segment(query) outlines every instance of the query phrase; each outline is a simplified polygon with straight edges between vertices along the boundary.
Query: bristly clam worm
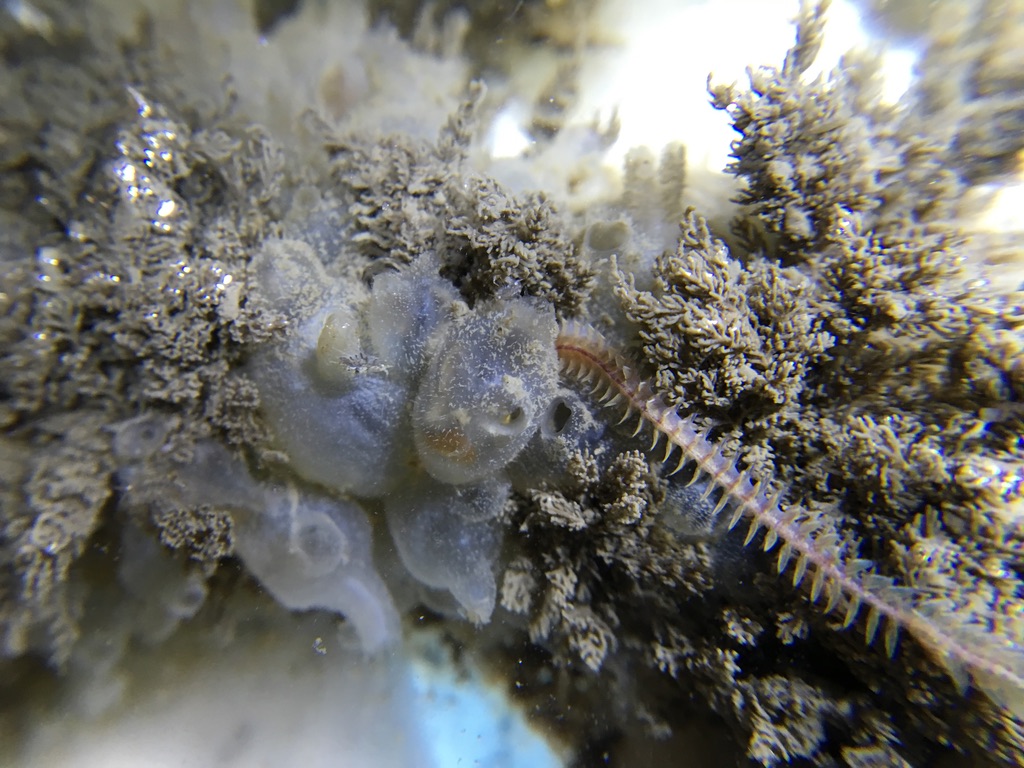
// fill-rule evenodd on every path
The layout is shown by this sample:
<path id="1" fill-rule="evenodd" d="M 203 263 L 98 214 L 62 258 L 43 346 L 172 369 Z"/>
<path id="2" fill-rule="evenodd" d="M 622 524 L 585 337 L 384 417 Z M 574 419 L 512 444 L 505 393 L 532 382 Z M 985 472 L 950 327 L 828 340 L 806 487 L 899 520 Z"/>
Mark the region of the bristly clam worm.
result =
<path id="1" fill-rule="evenodd" d="M 793 585 L 800 586 L 808 572 L 811 576 L 810 598 L 814 604 L 825 594 L 825 613 L 844 605 L 843 629 L 852 625 L 862 608 L 868 609 L 864 636 L 870 645 L 881 627 L 886 653 L 894 655 L 900 630 L 906 631 L 947 671 L 959 689 L 965 691 L 972 682 L 996 702 L 1024 720 L 1024 649 L 1015 640 L 993 633 L 975 620 L 952 617 L 950 602 L 897 584 L 892 578 L 876 573 L 873 562 L 849 554 L 824 512 L 809 510 L 796 505 L 782 507 L 785 488 L 773 490 L 770 478 L 755 478 L 724 454 L 722 444 L 710 438 L 710 430 L 697 428 L 693 417 L 682 417 L 640 376 L 638 368 L 613 349 L 596 329 L 571 319 L 561 325 L 555 345 L 563 372 L 591 386 L 591 393 L 604 405 L 625 410 L 620 425 L 633 415 L 638 421 L 633 437 L 649 425 L 653 432 L 649 453 L 663 440 L 667 443 L 660 462 L 666 465 L 677 451 L 679 456 L 667 474 L 672 475 L 688 464 L 694 465 L 691 483 L 703 478 L 708 481 L 707 495 L 720 491 L 714 514 L 731 507 L 730 530 L 744 517 L 751 519 L 744 545 L 749 545 L 761 529 L 765 529 L 763 547 L 766 552 L 781 544 L 777 564 L 779 575 L 793 562 Z"/>

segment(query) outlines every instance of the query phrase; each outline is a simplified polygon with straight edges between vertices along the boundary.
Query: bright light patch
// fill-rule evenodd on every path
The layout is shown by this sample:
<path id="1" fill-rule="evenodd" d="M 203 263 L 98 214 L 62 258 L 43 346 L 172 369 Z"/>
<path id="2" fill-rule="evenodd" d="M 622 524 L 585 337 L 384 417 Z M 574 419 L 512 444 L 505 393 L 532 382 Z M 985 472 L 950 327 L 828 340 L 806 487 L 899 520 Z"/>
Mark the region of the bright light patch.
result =
<path id="1" fill-rule="evenodd" d="M 432 751 L 432 764 L 439 767 L 454 766 L 486 766 L 490 768 L 561 768 L 563 762 L 541 736 L 529 728 L 521 712 L 511 707 L 505 696 L 473 675 L 465 679 L 447 664 L 437 666 L 415 658 L 411 665 L 411 682 L 416 694 L 415 708 L 425 742 Z"/>
<path id="2" fill-rule="evenodd" d="M 866 48 L 871 39 L 863 25 L 859 11 L 847 0 L 840 0 L 831 4 L 826 11 L 824 37 L 818 56 L 805 73 L 805 78 L 812 78 L 820 74 L 824 75 L 836 67 L 843 56 L 853 48 Z M 795 26 L 790 26 L 790 37 L 782 47 L 782 52 L 792 46 L 795 33 Z M 792 17 L 797 13 L 796 3 L 793 3 Z"/>
<path id="3" fill-rule="evenodd" d="M 616 29 L 624 45 L 598 72 L 590 73 L 577 115 L 587 118 L 595 114 L 608 115 L 617 107 L 621 121 L 620 137 L 605 159 L 610 166 L 618 169 L 627 150 L 644 145 L 657 152 L 673 140 L 685 142 L 690 166 L 719 171 L 727 164 L 731 137 L 727 115 L 710 108 L 706 88 L 709 71 L 713 84 L 746 83 L 746 68 L 767 63 L 780 66 L 783 53 L 793 44 L 798 3 L 794 0 L 725 0 L 681 3 L 676 0 L 655 0 L 644 3 L 631 3 L 620 8 L 610 28 Z M 880 44 L 867 33 L 857 8 L 848 0 L 837 0 L 828 8 L 823 46 L 814 64 L 807 72 L 808 79 L 832 71 L 850 48 L 877 49 Z M 885 52 L 882 67 L 884 101 L 895 103 L 910 85 L 916 54 L 904 48 Z"/>
<path id="4" fill-rule="evenodd" d="M 617 105 L 622 130 L 606 161 L 617 168 L 630 147 L 645 145 L 657 152 L 668 143 L 681 140 L 686 142 L 690 164 L 706 165 L 720 171 L 728 157 L 730 134 L 727 116 L 710 108 L 706 88 L 709 71 L 714 73 L 713 82 L 726 83 L 745 78 L 745 67 L 752 62 L 773 60 L 787 47 L 793 31 L 779 2 L 735 0 L 731 2 L 703 3 L 652 2 L 632 4 L 622 11 L 624 17 L 616 27 L 625 43 L 622 52 L 589 84 L 593 106 L 588 110 L 584 104 L 580 114 L 610 114 Z"/>
<path id="5" fill-rule="evenodd" d="M 989 206 L 979 218 L 978 225 L 979 229 L 992 232 L 1024 232 L 1024 221 L 1021 220 L 1020 213 L 1024 208 L 1024 178 L 1019 178 L 1014 182 L 1006 184 L 996 191 Z"/>
<path id="6" fill-rule="evenodd" d="M 892 104 L 897 103 L 910 87 L 913 81 L 915 68 L 918 57 L 918 52 L 904 48 L 893 48 L 883 53 L 882 73 L 883 83 L 882 100 Z"/>
<path id="7" fill-rule="evenodd" d="M 514 107 L 506 107 L 498 114 L 491 127 L 488 139 L 491 157 L 496 158 L 516 157 L 523 153 L 533 142 L 521 127 L 523 117 Z"/>

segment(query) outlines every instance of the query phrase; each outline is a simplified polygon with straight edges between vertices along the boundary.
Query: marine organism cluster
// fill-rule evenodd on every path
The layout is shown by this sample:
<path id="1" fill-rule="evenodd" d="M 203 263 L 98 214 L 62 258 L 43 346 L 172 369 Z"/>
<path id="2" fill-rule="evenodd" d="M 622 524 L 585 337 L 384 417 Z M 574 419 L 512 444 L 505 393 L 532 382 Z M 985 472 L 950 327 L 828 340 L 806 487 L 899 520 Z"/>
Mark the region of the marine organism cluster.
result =
<path id="1" fill-rule="evenodd" d="M 533 144 L 514 159 L 488 157 L 483 134 L 513 98 L 521 50 L 490 45 L 504 4 L 445 15 L 405 3 L 303 3 L 261 31 L 232 3 L 211 24 L 206 3 L 150 4 L 123 17 L 105 0 L 77 5 L 40 0 L 42 27 L 9 2 L 0 11 L 0 60 L 5 86 L 0 132 L 0 665 L 17 683 L 0 725 L 49 679 L 112 694 L 90 698 L 93 716 L 120 701 L 116 683 L 135 645 L 159 648 L 179 633 L 231 639 L 232 607 L 258 605 L 267 617 L 309 610 L 334 623 L 347 654 L 393 654 L 429 622 L 465 657 L 490 667 L 524 708 L 565 739 L 581 764 L 611 761 L 703 722 L 727 733 L 736 759 L 827 766 L 930 765 L 954 752 L 993 766 L 1019 765 L 1024 745 L 1024 480 L 1024 321 L 1018 293 L 989 278 L 990 263 L 1020 258 L 1021 248 L 976 230 L 971 200 L 1015 169 L 1024 112 L 1012 34 L 991 34 L 991 17 L 1021 8 L 1018 0 L 942 4 L 923 50 L 921 78 L 898 105 L 880 102 L 872 60 L 851 54 L 829 75 L 807 76 L 822 41 L 827 3 L 801 3 L 795 42 L 780 66 L 751 70 L 747 86 L 710 84 L 711 104 L 730 118 L 736 200 L 702 200 L 681 144 L 628 151 L 621 174 L 596 169 L 616 130 L 569 119 L 580 75 L 606 42 L 579 24 L 595 3 L 526 3 L 507 40 L 561 40 L 528 120 Z M 368 19 L 394 8 L 410 39 Z"/>
<path id="2" fill-rule="evenodd" d="M 299 241 L 270 241 L 252 262 L 254 300 L 287 324 L 279 340 L 253 356 L 247 367 L 257 387 L 274 448 L 286 455 L 288 467 L 298 476 L 339 493 L 367 499 L 381 499 L 397 551 L 412 575 L 431 588 L 449 590 L 473 621 L 488 622 L 495 603 L 494 561 L 502 539 L 499 517 L 512 490 L 505 468 L 521 453 L 549 413 L 556 389 L 555 323 L 553 311 L 523 297 L 480 301 L 471 309 L 439 274 L 440 262 L 426 254 L 402 272 L 378 274 L 366 296 L 355 295 L 345 282 L 330 279 L 310 248 Z"/>

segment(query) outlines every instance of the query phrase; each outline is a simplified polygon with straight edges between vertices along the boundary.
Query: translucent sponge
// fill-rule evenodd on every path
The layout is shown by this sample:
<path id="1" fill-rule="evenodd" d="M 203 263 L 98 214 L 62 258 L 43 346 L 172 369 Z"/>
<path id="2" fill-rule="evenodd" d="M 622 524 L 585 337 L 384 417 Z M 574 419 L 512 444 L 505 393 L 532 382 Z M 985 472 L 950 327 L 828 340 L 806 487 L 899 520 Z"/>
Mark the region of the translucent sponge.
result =
<path id="1" fill-rule="evenodd" d="M 357 377 L 342 391 L 319 382 L 312 369 L 317 364 L 311 353 L 304 365 L 289 355 L 271 351 L 251 363 L 250 371 L 259 388 L 265 418 L 273 433 L 276 447 L 286 452 L 293 468 L 300 476 L 328 487 L 366 497 L 380 496 L 394 480 L 401 453 L 398 439 L 408 397 L 406 389 L 383 378 L 367 375 Z"/>
<path id="2" fill-rule="evenodd" d="M 554 345 L 556 326 L 552 312 L 540 311 L 525 301 L 511 301 L 465 315 L 450 323 L 443 335 L 435 339 L 432 357 L 421 381 L 413 406 L 413 437 L 421 463 L 434 478 L 447 483 L 472 483 L 494 475 L 511 461 L 529 441 L 556 389 L 557 363 Z"/>
<path id="3" fill-rule="evenodd" d="M 424 254 L 402 273 L 386 273 L 375 278 L 372 293 L 366 307 L 365 322 L 369 351 L 375 363 L 384 366 L 393 380 L 406 380 L 418 376 L 425 357 L 427 342 L 438 327 L 447 322 L 456 312 L 464 310 L 465 306 L 452 285 L 438 276 L 439 261 L 430 254 Z"/>
<path id="4" fill-rule="evenodd" d="M 400 632 L 398 613 L 372 561 L 372 529 L 364 511 L 354 502 L 310 495 L 290 486 L 259 483 L 221 446 L 212 442 L 197 443 L 192 461 L 182 463 L 162 456 L 162 436 L 169 431 L 156 417 L 146 417 L 123 423 L 115 436 L 119 455 L 126 463 L 118 473 L 128 495 L 141 502 L 154 497 L 179 506 L 209 505 L 231 513 L 234 548 L 249 571 L 281 605 L 292 610 L 322 609 L 341 613 L 353 627 L 365 652 L 375 652 L 398 641 Z M 178 607 L 179 614 L 189 607 Z"/>
<path id="5" fill-rule="evenodd" d="M 353 503 L 298 495 L 278 491 L 268 493 L 264 509 L 239 511 L 235 516 L 235 547 L 246 566 L 279 603 L 292 610 L 326 609 L 342 613 L 354 627 L 364 650 L 374 652 L 395 642 L 399 635 L 399 621 L 388 592 L 375 570 L 370 555 L 372 533 L 364 512 Z"/>
<path id="6" fill-rule="evenodd" d="M 481 624 L 490 621 L 496 598 L 496 585 L 493 569 L 501 545 L 502 529 L 498 517 L 511 492 L 509 484 L 496 482 L 478 486 L 452 486 L 439 483 L 426 476 L 422 476 L 385 500 L 388 525 L 403 565 L 420 582 L 430 587 L 448 590 L 472 621 Z"/>
<path id="7" fill-rule="evenodd" d="M 399 619 L 390 596 L 372 561 L 372 529 L 364 511 L 356 503 L 301 493 L 293 487 L 260 484 L 252 479 L 245 467 L 236 462 L 220 446 L 208 443 L 198 446 L 185 487 L 194 497 L 191 502 L 217 505 L 229 510 L 233 520 L 235 549 L 248 569 L 281 605 L 293 610 L 324 609 L 341 613 L 354 626 L 364 651 L 373 652 L 398 641 Z"/>

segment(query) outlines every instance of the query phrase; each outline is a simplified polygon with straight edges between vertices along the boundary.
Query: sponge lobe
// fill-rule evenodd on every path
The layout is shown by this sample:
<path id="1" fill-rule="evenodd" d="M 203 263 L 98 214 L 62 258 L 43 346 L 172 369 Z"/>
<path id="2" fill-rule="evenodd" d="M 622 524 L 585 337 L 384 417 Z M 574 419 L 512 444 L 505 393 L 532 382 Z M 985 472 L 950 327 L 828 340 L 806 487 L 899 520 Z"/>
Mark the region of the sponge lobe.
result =
<path id="1" fill-rule="evenodd" d="M 471 620 L 477 623 L 488 623 L 495 605 L 496 585 L 493 570 L 502 540 L 502 529 L 498 517 L 510 493 L 510 486 L 502 481 L 476 486 L 455 486 L 439 483 L 424 475 L 384 500 L 388 524 L 404 567 L 420 582 L 430 587 L 448 590 Z"/>
<path id="2" fill-rule="evenodd" d="M 390 596 L 372 561 L 372 528 L 362 508 L 353 502 L 301 492 L 292 485 L 265 484 L 254 480 L 246 467 L 215 442 L 202 442 L 195 445 L 192 460 L 185 464 L 166 456 L 153 436 L 169 431 L 156 421 L 134 420 L 123 425 L 119 438 L 128 447 L 119 476 L 131 503 L 142 504 L 157 498 L 180 507 L 209 505 L 228 512 L 233 520 L 234 549 L 251 573 L 278 602 L 292 610 L 322 609 L 342 613 L 354 627 L 364 651 L 375 652 L 398 641 L 399 619 Z M 144 469 L 147 483 L 136 483 Z M 143 445 L 149 453 L 140 455 Z"/>
<path id="3" fill-rule="evenodd" d="M 354 626 L 364 649 L 371 653 L 397 640 L 398 619 L 386 588 L 374 569 L 370 555 L 371 529 L 363 511 L 353 503 L 276 491 L 267 492 L 263 510 L 240 510 L 235 514 L 236 548 L 246 566 L 279 603 L 293 610 L 325 609 L 342 613 Z"/>
<path id="4" fill-rule="evenodd" d="M 557 364 L 554 343 L 556 328 L 553 313 L 536 309 L 524 300 L 498 304 L 462 317 L 450 324 L 438 342 L 418 391 L 413 407 L 413 435 L 418 454 L 426 470 L 436 479 L 455 484 L 478 482 L 503 469 L 524 447 L 538 427 L 543 411 L 556 392 Z"/>
<path id="5" fill-rule="evenodd" d="M 401 273 L 387 273 L 377 277 L 365 312 L 369 347 L 376 363 L 387 369 L 391 378 L 406 381 L 418 377 L 422 368 L 428 340 L 440 326 L 465 307 L 452 285 L 438 276 L 439 262 L 432 255 L 423 255 L 408 269 Z"/>
<path id="6" fill-rule="evenodd" d="M 361 375 L 343 392 L 317 382 L 314 370 L 315 360 L 311 354 L 303 366 L 291 355 L 270 353 L 261 357 L 250 370 L 259 388 L 264 416 L 274 435 L 277 446 L 288 454 L 291 465 L 300 476 L 328 487 L 368 497 L 382 495 L 399 474 L 395 469 L 402 453 L 397 441 L 408 395 L 405 388 L 380 377 Z"/>
<path id="7" fill-rule="evenodd" d="M 199 445 L 189 473 L 190 483 L 181 490 L 193 496 L 190 501 L 216 504 L 232 511 L 236 550 L 250 572 L 284 606 L 293 610 L 325 609 L 343 614 L 354 627 L 364 650 L 374 652 L 397 641 L 399 634 L 398 617 L 390 596 L 372 561 L 372 529 L 364 511 L 356 503 L 299 492 L 293 486 L 267 485 L 254 481 L 244 466 L 232 459 L 222 447 L 208 443 Z"/>

